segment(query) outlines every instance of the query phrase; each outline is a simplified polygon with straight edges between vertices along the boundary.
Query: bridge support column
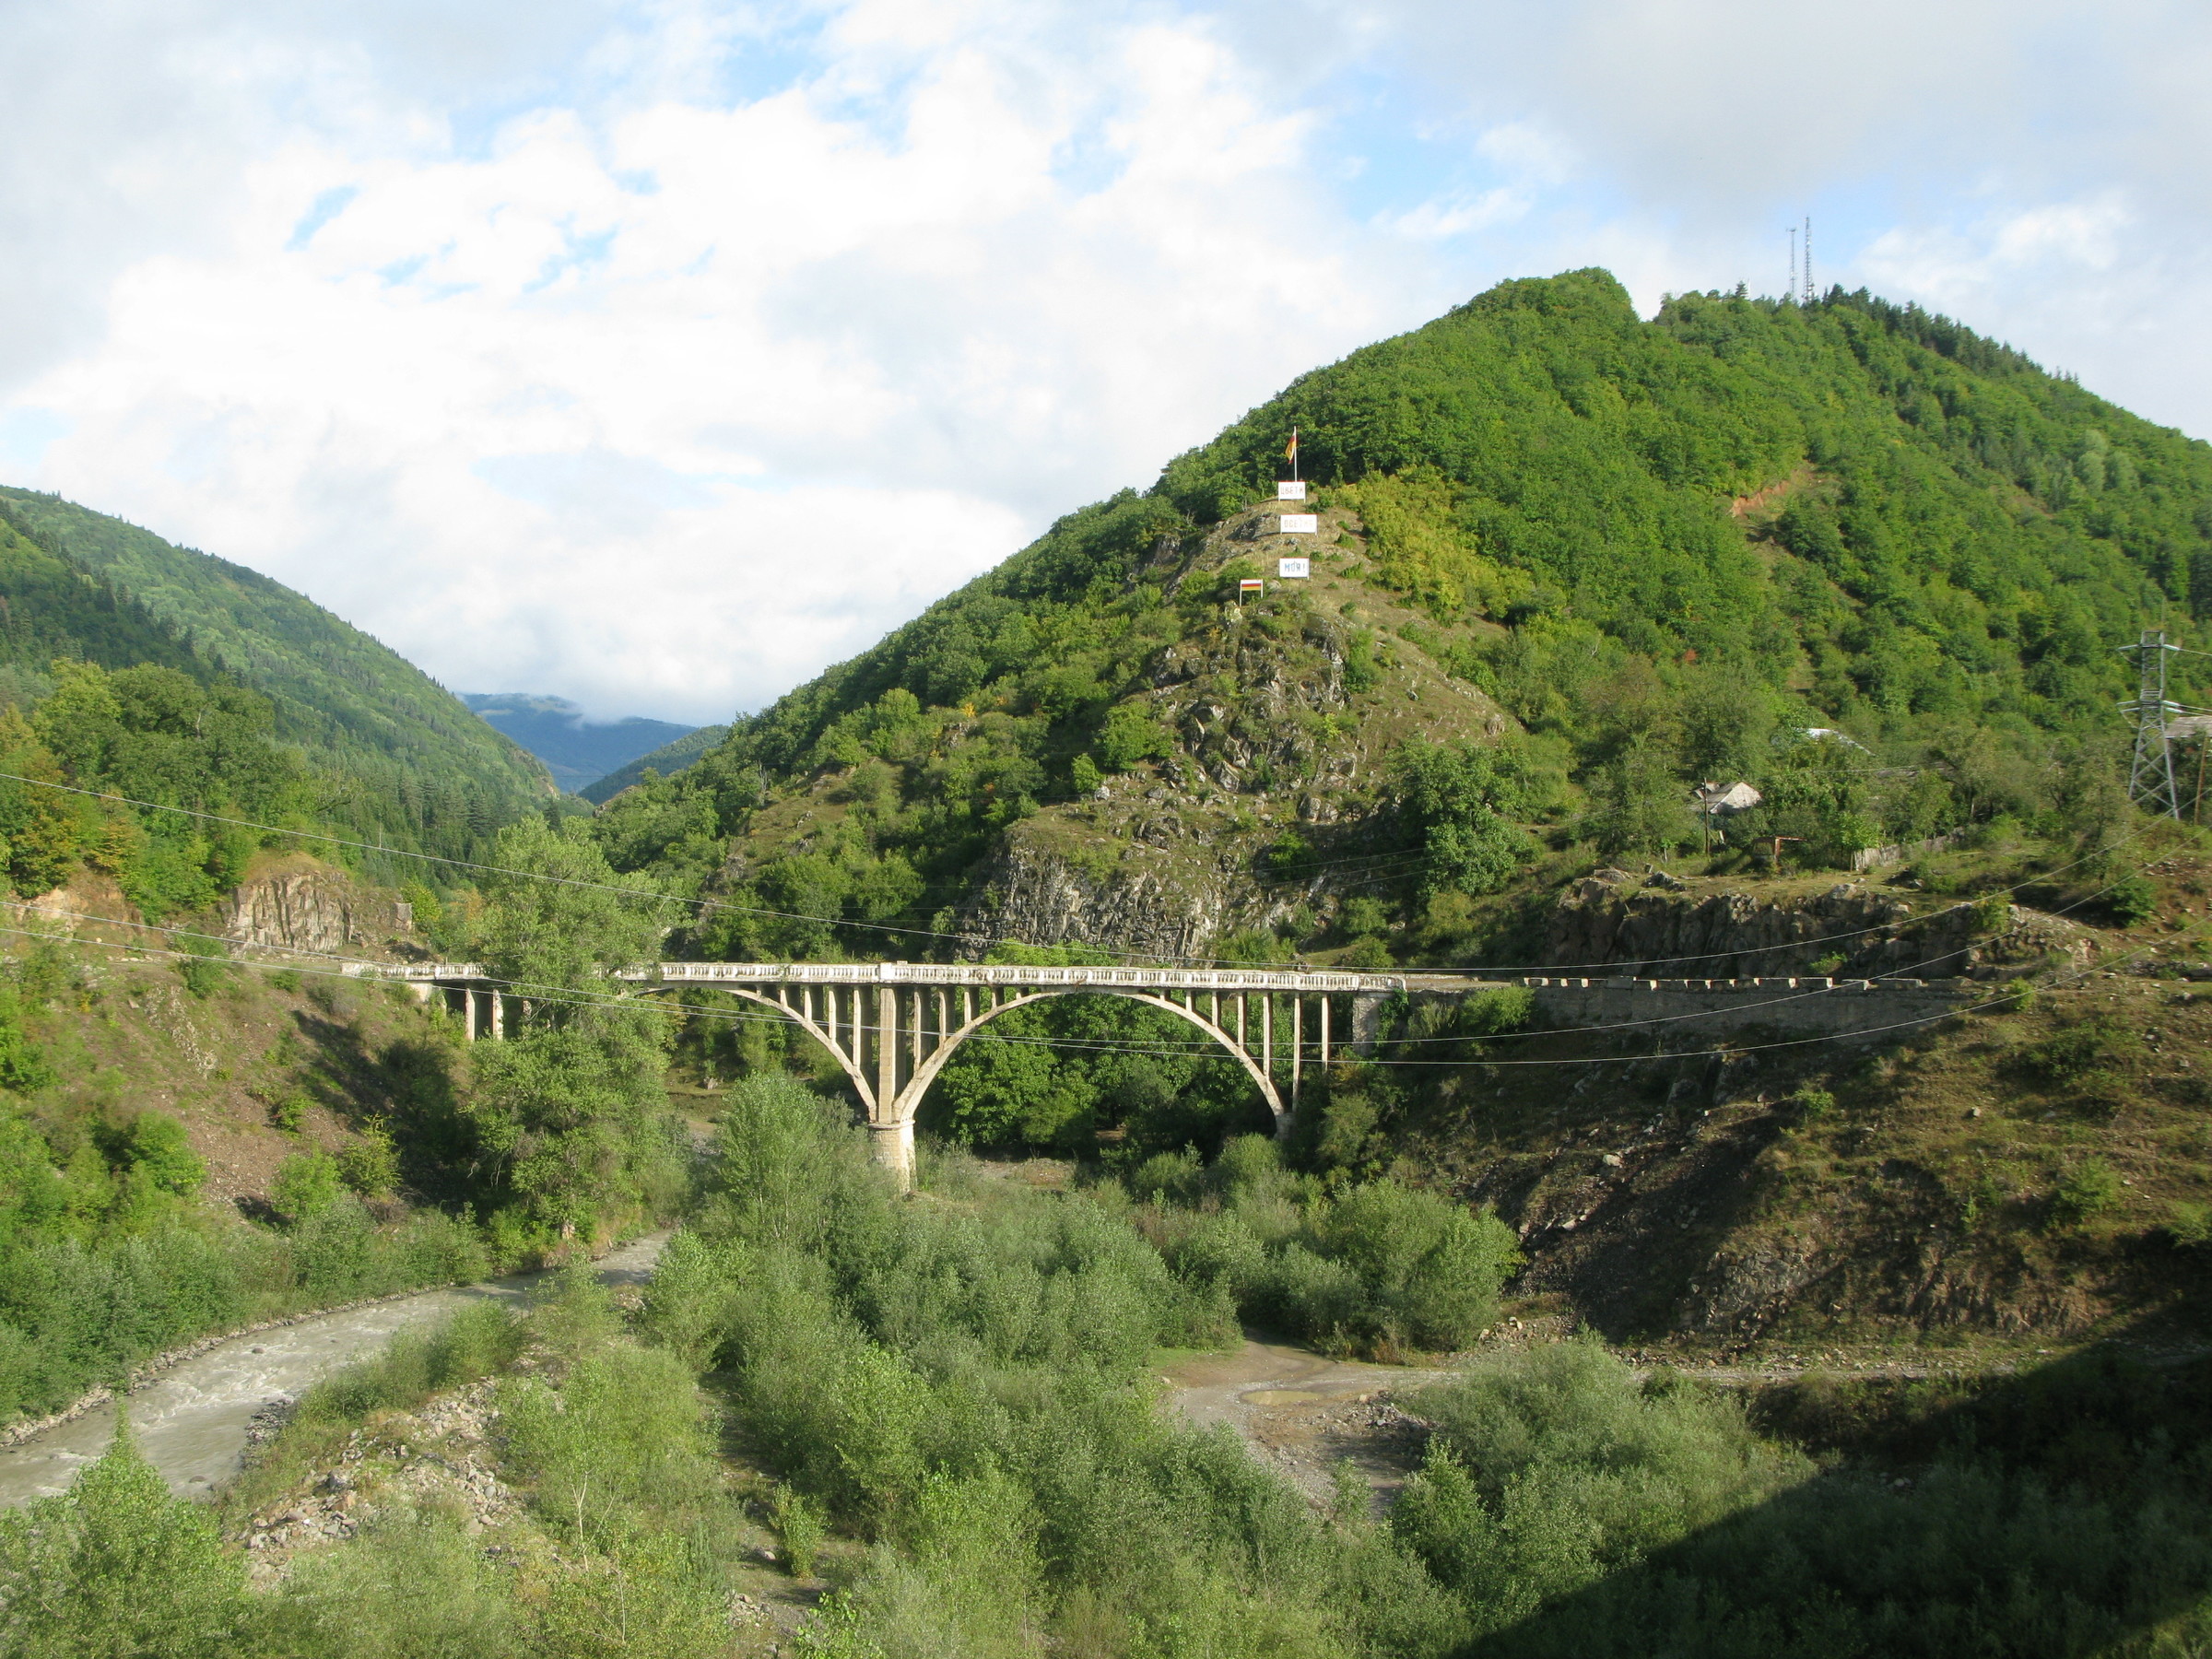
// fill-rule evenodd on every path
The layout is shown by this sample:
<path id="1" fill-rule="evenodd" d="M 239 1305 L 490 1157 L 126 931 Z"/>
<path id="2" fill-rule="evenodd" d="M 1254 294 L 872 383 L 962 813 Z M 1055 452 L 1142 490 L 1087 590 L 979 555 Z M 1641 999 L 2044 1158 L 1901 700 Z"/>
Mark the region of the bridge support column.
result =
<path id="1" fill-rule="evenodd" d="M 868 1125 L 874 1157 L 877 1164 L 894 1172 L 902 1190 L 912 1190 L 914 1177 L 914 1127 L 912 1118 L 888 1123 L 871 1121 Z"/>
<path id="2" fill-rule="evenodd" d="M 1373 1053 L 1381 1033 L 1383 1008 L 1388 999 L 1387 994 L 1373 993 L 1355 993 L 1352 1001 L 1352 1027 L 1350 1045 L 1356 1053 L 1366 1055 Z"/>
<path id="3" fill-rule="evenodd" d="M 879 1111 L 889 1112 L 898 1093 L 898 991 L 885 984 L 877 988 L 875 1041 L 877 1070 L 877 1098 Z M 862 1051 L 856 1040 L 854 1058 L 859 1059 Z"/>

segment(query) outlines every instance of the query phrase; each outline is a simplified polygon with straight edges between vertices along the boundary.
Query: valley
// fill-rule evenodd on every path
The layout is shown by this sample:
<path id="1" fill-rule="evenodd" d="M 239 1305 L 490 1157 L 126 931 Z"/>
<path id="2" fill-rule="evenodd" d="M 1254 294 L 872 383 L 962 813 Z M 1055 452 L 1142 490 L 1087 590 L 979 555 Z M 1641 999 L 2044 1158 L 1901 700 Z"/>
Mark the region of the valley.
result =
<path id="1" fill-rule="evenodd" d="M 2162 629 L 2177 697 L 2196 697 L 2212 544 L 2212 453 L 1940 317 L 1841 291 L 1807 303 L 1686 293 L 1644 320 L 1606 273 L 1510 283 L 1327 367 L 765 709 L 599 769 L 582 796 L 409 665 L 274 583 L 53 498 L 0 491 L 0 1653 L 942 1654 L 2196 1653 L 2211 1651 L 2212 845 L 2195 806 L 2152 812 L 2129 789 L 2125 646 Z M 1288 528 L 1274 487 L 1294 428 L 1313 527 Z M 2168 757 L 2194 776 L 2205 737 L 2183 728 Z"/>

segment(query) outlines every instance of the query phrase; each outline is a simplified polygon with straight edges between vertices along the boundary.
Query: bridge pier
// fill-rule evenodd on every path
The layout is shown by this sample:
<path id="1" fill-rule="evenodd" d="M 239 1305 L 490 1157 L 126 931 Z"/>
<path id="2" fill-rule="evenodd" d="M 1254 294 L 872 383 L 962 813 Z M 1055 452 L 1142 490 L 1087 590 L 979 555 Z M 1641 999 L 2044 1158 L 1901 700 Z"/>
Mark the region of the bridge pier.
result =
<path id="1" fill-rule="evenodd" d="M 875 1162 L 896 1175 L 902 1191 L 912 1189 L 914 1179 L 914 1119 L 908 1116 L 889 1123 L 872 1120 L 867 1124 Z"/>
<path id="2" fill-rule="evenodd" d="M 613 975 L 649 992 L 700 984 L 761 1006 L 794 1022 L 837 1060 L 863 1109 L 877 1161 L 908 1186 L 913 1180 L 915 1115 L 924 1096 L 955 1050 L 1002 1014 L 1044 998 L 1082 994 L 1123 996 L 1173 1014 L 1203 1033 L 1240 1064 L 1271 1113 L 1278 1136 L 1288 1135 L 1301 1100 L 1307 1066 L 1332 1061 L 1332 994 L 1352 996 L 1352 1047 L 1371 1050 L 1387 995 L 1406 988 L 1404 978 L 1312 970 L 888 963 L 665 963 Z M 410 983 L 419 997 L 443 996 L 469 1040 L 508 1033 L 507 994 L 476 964 L 427 963 L 371 971 Z M 515 1014 L 526 1020 L 530 1003 L 517 997 Z"/>

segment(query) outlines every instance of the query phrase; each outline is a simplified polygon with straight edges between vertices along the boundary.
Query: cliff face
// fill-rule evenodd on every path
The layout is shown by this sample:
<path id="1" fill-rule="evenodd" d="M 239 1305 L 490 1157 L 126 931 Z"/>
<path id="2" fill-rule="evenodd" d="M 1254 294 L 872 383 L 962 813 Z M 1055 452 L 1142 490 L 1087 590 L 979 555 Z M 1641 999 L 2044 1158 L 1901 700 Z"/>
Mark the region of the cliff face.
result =
<path id="1" fill-rule="evenodd" d="M 297 853 L 255 868 L 226 900 L 221 912 L 221 932 L 237 944 L 339 956 L 371 954 L 381 956 L 407 942 L 412 933 L 411 908 L 391 892 L 359 884 L 342 871 Z"/>
<path id="2" fill-rule="evenodd" d="M 1988 977 L 2032 966 L 2081 964 L 2093 950 L 2088 929 L 2014 905 L 2000 919 L 1982 920 L 1973 906 L 1943 902 L 1916 904 L 1895 889 L 1841 881 L 1811 890 L 1755 892 L 1658 876 L 1644 880 L 1619 870 L 1602 870 L 1561 891 L 1550 918 L 1544 947 L 1547 963 L 1650 977 L 1747 978 L 1820 971 L 1853 977 Z"/>

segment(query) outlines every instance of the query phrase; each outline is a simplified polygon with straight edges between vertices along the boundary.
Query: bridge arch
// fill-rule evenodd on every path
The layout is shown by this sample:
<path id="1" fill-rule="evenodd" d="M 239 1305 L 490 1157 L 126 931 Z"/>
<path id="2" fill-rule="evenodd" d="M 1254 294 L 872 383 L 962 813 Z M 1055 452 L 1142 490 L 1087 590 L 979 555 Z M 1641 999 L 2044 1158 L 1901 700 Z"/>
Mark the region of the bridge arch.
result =
<path id="1" fill-rule="evenodd" d="M 1260 1091 L 1274 1120 L 1278 1136 L 1288 1130 L 1289 1114 L 1277 1086 L 1250 1053 L 1226 1030 L 1198 1012 L 1154 993 L 1129 988 L 1103 986 L 1048 987 L 1022 994 L 983 1012 L 948 1035 L 940 1047 L 921 1064 L 899 1099 L 910 1122 L 917 1113 L 924 1093 L 959 1045 L 999 1016 L 1015 1008 L 1053 998 L 1086 994 L 1116 996 L 1161 1009 L 1197 1028 L 1239 1063 Z"/>
<path id="2" fill-rule="evenodd" d="M 864 1105 L 877 1159 L 911 1182 L 915 1120 L 924 1095 L 956 1051 L 1002 1015 L 1052 998 L 1087 994 L 1116 996 L 1165 1011 L 1199 1030 L 1242 1068 L 1268 1108 L 1278 1137 L 1288 1133 L 1295 1108 L 1299 1047 L 1295 1037 L 1286 1052 L 1292 1065 L 1293 1094 L 1288 1101 L 1273 1076 L 1272 1004 L 1266 1007 L 1262 1054 L 1255 1058 L 1244 1036 L 1241 1016 L 1236 1031 L 1187 1002 L 1179 1002 L 1157 989 L 1097 982 L 1011 986 L 984 1002 L 964 999 L 959 1021 L 943 1017 L 950 1003 L 939 996 L 939 1018 L 933 1030 L 923 1006 L 925 991 L 880 988 L 871 1011 L 862 987 L 851 986 L 841 1000 L 834 982 L 815 989 L 778 984 L 770 989 L 726 982 L 665 982 L 639 985 L 643 993 L 684 989 L 688 982 L 764 1006 L 794 1024 L 834 1056 Z M 1324 1065 L 1328 1029 L 1324 997 L 1320 1027 Z"/>

